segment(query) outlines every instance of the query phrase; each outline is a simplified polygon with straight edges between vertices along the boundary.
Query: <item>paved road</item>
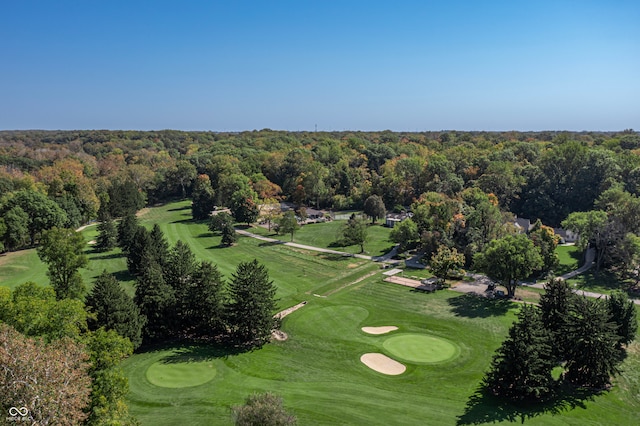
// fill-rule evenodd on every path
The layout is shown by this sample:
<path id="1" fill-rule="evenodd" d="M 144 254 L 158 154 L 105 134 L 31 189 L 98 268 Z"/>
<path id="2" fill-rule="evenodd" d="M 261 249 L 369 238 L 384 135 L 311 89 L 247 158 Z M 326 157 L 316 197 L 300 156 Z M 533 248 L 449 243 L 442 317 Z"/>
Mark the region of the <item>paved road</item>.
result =
<path id="1" fill-rule="evenodd" d="M 276 244 L 280 244 L 312 251 L 315 251 L 330 254 L 334 254 L 343 256 L 348 257 L 353 257 L 368 260 L 375 260 L 379 258 L 377 257 L 375 258 L 371 256 L 360 254 L 355 254 L 344 252 L 334 250 L 311 246 L 296 243 L 292 242 L 287 242 L 280 240 L 272 238 L 261 236 L 250 232 L 245 230 L 235 229 L 238 234 L 246 236 L 267 242 Z"/>
<path id="2" fill-rule="evenodd" d="M 354 254 L 311 246 L 291 242 L 287 242 L 272 238 L 261 236 L 244 230 L 236 229 L 236 232 L 241 235 L 276 244 L 281 244 L 293 247 L 314 251 L 331 254 L 341 255 L 347 257 L 352 257 L 379 262 L 389 262 L 392 257 L 396 255 L 397 251 L 397 246 L 385 255 L 375 257 L 359 254 Z M 587 271 L 593 266 L 593 262 L 595 258 L 595 250 L 591 248 L 587 250 L 585 258 L 585 264 L 581 267 L 559 277 L 564 280 L 572 278 Z M 486 285 L 491 281 L 486 276 L 479 274 L 472 274 L 475 280 L 473 284 L 480 286 Z M 606 297 L 606 295 L 598 293 L 579 290 L 574 290 L 577 294 L 595 298 Z M 544 288 L 544 283 L 523 283 L 526 287 Z M 425 266 L 418 263 L 419 258 L 413 258 L 407 261 L 423 267 Z M 640 299 L 632 299 L 634 303 L 640 305 Z M 391 263 L 399 263 L 396 261 L 391 261 Z"/>

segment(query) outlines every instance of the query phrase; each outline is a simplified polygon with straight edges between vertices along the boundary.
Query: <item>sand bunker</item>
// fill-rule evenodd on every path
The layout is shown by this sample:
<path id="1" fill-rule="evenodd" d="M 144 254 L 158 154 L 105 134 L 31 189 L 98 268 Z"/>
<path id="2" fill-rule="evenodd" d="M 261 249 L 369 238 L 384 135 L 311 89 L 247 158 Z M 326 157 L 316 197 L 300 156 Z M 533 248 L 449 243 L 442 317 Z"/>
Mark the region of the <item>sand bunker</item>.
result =
<path id="1" fill-rule="evenodd" d="M 380 373 L 388 375 L 398 375 L 404 373 L 406 369 L 404 365 L 383 354 L 377 353 L 368 353 L 361 356 L 360 360 L 368 367 Z"/>
<path id="2" fill-rule="evenodd" d="M 365 333 L 377 335 L 384 334 L 393 331 L 398 330 L 398 327 L 394 326 L 381 326 L 379 327 L 362 327 L 362 331 L 366 332 Z"/>

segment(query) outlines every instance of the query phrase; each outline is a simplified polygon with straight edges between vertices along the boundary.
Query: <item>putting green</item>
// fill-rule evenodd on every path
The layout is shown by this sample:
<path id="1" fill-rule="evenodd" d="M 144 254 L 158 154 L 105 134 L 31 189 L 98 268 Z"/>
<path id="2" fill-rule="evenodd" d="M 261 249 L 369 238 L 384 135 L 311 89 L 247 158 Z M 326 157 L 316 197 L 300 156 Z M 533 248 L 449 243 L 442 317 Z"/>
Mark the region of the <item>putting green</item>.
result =
<path id="1" fill-rule="evenodd" d="M 167 363 L 161 360 L 150 365 L 145 373 L 147 378 L 154 386 L 169 388 L 179 388 L 196 386 L 201 385 L 213 379 L 217 372 L 215 367 L 211 361 Z"/>
<path id="2" fill-rule="evenodd" d="M 432 336 L 419 334 L 402 334 L 391 337 L 384 341 L 383 348 L 390 354 L 398 359 L 412 363 L 437 363 L 450 360 L 459 355 L 459 348 L 454 344 L 444 339 Z"/>

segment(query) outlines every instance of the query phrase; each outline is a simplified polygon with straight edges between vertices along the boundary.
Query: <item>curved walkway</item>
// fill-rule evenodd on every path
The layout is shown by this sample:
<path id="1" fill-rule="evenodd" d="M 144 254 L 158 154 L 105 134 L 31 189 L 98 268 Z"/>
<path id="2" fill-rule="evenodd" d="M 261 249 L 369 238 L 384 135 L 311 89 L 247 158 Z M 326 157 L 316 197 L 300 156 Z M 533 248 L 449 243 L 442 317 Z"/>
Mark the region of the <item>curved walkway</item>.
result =
<path id="1" fill-rule="evenodd" d="M 292 247 L 329 254 L 334 254 L 349 257 L 353 257 L 367 260 L 382 261 L 385 260 L 378 260 L 386 257 L 389 253 L 387 255 L 379 257 L 374 257 L 361 254 L 355 254 L 339 251 L 317 247 L 300 244 L 292 242 L 287 242 L 280 240 L 255 234 L 245 230 L 237 229 L 236 227 L 236 232 L 241 235 L 276 244 L 280 244 Z"/>

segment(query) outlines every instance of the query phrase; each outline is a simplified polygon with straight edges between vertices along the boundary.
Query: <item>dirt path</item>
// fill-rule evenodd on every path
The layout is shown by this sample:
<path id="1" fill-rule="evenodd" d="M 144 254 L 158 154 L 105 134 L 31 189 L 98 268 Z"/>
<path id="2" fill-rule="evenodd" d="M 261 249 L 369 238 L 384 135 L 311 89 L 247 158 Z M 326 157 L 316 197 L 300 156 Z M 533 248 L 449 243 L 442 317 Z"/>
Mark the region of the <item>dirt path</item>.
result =
<path id="1" fill-rule="evenodd" d="M 307 304 L 307 301 L 304 301 L 300 303 L 284 310 L 274 315 L 274 318 L 281 319 L 285 317 L 295 311 L 301 308 Z"/>

